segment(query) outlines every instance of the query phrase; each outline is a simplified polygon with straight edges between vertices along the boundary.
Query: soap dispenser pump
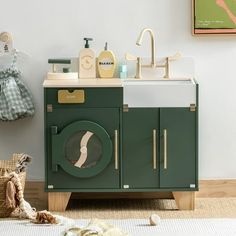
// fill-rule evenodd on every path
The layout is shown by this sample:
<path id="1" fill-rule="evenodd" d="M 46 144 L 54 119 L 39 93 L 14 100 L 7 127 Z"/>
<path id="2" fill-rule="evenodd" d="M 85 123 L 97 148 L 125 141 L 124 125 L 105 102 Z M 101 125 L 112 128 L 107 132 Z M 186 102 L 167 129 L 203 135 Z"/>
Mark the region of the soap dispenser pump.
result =
<path id="1" fill-rule="evenodd" d="M 97 62 L 98 70 L 100 78 L 113 78 L 116 67 L 116 59 L 114 54 L 112 51 L 108 50 L 107 42 L 106 41 L 104 51 L 101 52 L 98 58 Z"/>
<path id="2" fill-rule="evenodd" d="M 79 56 L 79 78 L 96 78 L 96 61 L 95 52 L 91 49 L 90 48 L 89 41 L 91 41 L 94 39 L 90 38 L 84 38 L 85 42 L 85 46 L 84 49 L 81 50 Z"/>

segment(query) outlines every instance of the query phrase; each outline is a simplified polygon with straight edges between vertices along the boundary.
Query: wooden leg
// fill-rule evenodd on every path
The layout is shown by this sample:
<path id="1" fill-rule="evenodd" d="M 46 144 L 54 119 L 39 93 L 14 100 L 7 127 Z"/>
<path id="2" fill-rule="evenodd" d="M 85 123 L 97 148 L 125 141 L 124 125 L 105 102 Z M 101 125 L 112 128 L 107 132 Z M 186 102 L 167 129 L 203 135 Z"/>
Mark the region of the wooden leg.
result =
<path id="1" fill-rule="evenodd" d="M 172 192 L 175 200 L 176 202 L 176 204 L 179 210 L 194 210 L 195 208 L 195 192 Z"/>
<path id="2" fill-rule="evenodd" d="M 71 192 L 49 192 L 48 195 L 48 207 L 49 211 L 65 211 L 71 195 Z"/>

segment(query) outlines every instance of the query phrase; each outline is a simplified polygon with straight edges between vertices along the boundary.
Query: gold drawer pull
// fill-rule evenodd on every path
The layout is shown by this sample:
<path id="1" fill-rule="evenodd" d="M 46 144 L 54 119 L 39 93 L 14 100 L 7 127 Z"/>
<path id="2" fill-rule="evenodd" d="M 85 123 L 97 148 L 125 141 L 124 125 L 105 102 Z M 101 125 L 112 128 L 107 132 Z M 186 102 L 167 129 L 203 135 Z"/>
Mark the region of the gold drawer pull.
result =
<path id="1" fill-rule="evenodd" d="M 168 168 L 167 165 L 168 152 L 167 151 L 168 146 L 166 145 L 168 145 L 167 141 L 168 143 L 167 135 L 168 137 L 167 130 L 168 129 L 164 129 L 164 169 L 167 169 Z"/>
<path id="2" fill-rule="evenodd" d="M 115 170 L 118 170 L 118 130 L 115 130 L 115 147 L 113 148 L 115 148 L 114 152 L 115 156 Z"/>
<path id="3" fill-rule="evenodd" d="M 157 147 L 156 149 L 157 142 L 156 129 L 153 129 L 153 169 L 156 170 L 157 168 Z"/>

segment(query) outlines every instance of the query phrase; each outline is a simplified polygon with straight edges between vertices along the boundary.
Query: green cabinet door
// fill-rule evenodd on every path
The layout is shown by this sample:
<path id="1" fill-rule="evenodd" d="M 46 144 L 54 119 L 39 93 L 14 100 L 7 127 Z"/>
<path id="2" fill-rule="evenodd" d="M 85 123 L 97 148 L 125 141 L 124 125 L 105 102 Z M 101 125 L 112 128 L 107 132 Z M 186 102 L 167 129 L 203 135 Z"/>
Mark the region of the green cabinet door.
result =
<path id="1" fill-rule="evenodd" d="M 171 188 L 175 189 L 182 188 L 190 188 L 194 189 L 197 188 L 197 122 L 197 112 L 191 112 L 189 108 L 160 108 L 160 136 L 161 134 L 160 143 L 160 188 Z"/>
<path id="2" fill-rule="evenodd" d="M 79 191 L 85 189 L 116 189 L 120 188 L 120 169 L 115 168 L 115 160 L 116 132 L 119 140 L 120 132 L 120 108 L 62 108 L 55 107 L 52 112 L 46 113 L 46 124 L 45 128 L 46 140 L 46 178 L 47 186 L 53 186 L 53 189 L 62 191 L 66 190 L 71 191 Z M 81 164 L 79 161 L 85 159 Z M 118 161 L 120 159 L 118 155 Z"/>
<path id="3" fill-rule="evenodd" d="M 153 189 L 159 187 L 159 166 L 156 162 L 158 153 L 157 152 L 158 146 L 157 142 L 158 138 L 158 125 L 159 111 L 158 109 L 140 108 L 130 108 L 128 112 L 123 112 L 123 156 L 122 160 L 123 180 L 123 188 L 136 189 Z"/>

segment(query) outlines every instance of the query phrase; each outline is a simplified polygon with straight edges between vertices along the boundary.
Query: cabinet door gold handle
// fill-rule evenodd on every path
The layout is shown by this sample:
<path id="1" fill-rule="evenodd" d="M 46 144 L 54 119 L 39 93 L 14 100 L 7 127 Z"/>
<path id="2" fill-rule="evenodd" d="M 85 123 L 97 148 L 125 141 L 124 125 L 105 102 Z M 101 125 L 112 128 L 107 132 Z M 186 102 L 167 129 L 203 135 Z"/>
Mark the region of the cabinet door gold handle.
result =
<path id="1" fill-rule="evenodd" d="M 115 148 L 114 152 L 115 158 L 115 169 L 118 170 L 118 130 L 115 130 Z"/>
<path id="2" fill-rule="evenodd" d="M 153 129 L 153 169 L 156 170 L 157 168 L 157 140 L 156 129 Z"/>
<path id="3" fill-rule="evenodd" d="M 167 157 L 168 159 L 167 147 L 168 143 L 166 142 L 168 142 L 167 137 L 167 129 L 164 129 L 164 169 L 167 169 Z"/>

